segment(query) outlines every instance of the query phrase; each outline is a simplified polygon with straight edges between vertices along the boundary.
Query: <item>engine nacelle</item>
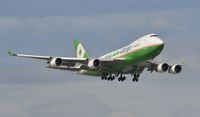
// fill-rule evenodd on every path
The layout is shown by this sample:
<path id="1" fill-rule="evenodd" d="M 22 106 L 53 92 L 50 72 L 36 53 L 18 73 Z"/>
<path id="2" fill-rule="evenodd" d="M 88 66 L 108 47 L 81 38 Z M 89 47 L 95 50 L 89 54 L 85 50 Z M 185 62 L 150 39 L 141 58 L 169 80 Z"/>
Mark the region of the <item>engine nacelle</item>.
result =
<path id="1" fill-rule="evenodd" d="M 174 65 L 170 67 L 169 72 L 169 73 L 176 74 L 180 73 L 182 70 L 182 69 L 181 65 Z"/>
<path id="2" fill-rule="evenodd" d="M 88 64 L 88 67 L 91 69 L 96 69 L 101 66 L 101 63 L 99 59 L 95 59 L 91 60 Z"/>
<path id="3" fill-rule="evenodd" d="M 62 64 L 62 59 L 60 58 L 54 58 L 50 61 L 49 65 L 52 66 L 56 67 L 57 66 L 61 66 Z"/>
<path id="4" fill-rule="evenodd" d="M 169 66 L 167 63 L 161 63 L 163 64 L 159 64 L 157 67 L 156 71 L 160 73 L 166 72 L 168 70 Z"/>

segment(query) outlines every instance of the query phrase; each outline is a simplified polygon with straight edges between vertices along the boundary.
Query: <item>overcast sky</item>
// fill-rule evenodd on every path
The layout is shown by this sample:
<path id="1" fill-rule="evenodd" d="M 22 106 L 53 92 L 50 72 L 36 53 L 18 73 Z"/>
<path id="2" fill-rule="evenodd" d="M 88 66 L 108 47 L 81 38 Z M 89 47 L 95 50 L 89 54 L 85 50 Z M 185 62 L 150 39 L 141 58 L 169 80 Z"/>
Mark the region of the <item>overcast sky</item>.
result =
<path id="1" fill-rule="evenodd" d="M 200 26 L 200 2 L 196 0 L 185 1 L 181 0 L 118 0 L 0 0 L 0 92 L 0 117 L 67 117 L 65 116 L 74 117 L 154 117 L 158 116 L 165 117 L 199 117 L 200 113 L 200 83 L 199 72 Z M 188 63 L 188 66 L 183 68 L 182 73 L 177 75 L 155 73 L 151 74 L 146 71 L 141 75 L 139 83 L 132 83 L 131 76 L 127 76 L 127 80 L 122 83 L 117 81 L 109 82 L 103 81 L 99 78 L 83 76 L 78 76 L 73 73 L 65 71 L 50 70 L 46 68 L 46 61 L 32 60 L 28 59 L 11 57 L 7 55 L 7 51 L 11 50 L 22 53 L 31 54 L 61 56 L 74 57 L 74 52 L 72 44 L 73 38 L 79 38 L 91 57 L 97 57 L 114 50 L 120 48 L 149 33 L 156 33 L 165 41 L 165 47 L 163 51 L 156 61 L 161 62 L 166 62 L 170 64 L 179 63 L 184 60 Z"/>

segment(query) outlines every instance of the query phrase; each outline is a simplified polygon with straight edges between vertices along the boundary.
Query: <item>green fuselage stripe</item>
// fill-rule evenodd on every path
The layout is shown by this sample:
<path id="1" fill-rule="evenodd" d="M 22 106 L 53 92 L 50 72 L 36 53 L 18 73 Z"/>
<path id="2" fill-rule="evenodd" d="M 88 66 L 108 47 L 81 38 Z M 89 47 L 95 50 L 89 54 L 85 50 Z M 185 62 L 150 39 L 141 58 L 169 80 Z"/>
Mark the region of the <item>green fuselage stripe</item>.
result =
<path id="1" fill-rule="evenodd" d="M 164 46 L 165 45 L 150 45 L 152 46 L 148 46 L 138 49 L 132 51 L 115 57 L 113 58 L 124 58 L 125 60 L 126 61 L 122 64 L 117 64 L 112 66 L 112 68 L 109 68 L 106 72 L 112 73 L 116 73 L 118 71 L 122 71 L 122 69 L 126 68 L 128 66 L 132 66 L 137 65 L 141 63 L 154 58 L 160 54 Z M 82 75 L 100 76 L 101 76 L 102 73 L 101 72 L 97 72 L 98 68 L 97 70 L 86 71 L 88 72 Z"/>

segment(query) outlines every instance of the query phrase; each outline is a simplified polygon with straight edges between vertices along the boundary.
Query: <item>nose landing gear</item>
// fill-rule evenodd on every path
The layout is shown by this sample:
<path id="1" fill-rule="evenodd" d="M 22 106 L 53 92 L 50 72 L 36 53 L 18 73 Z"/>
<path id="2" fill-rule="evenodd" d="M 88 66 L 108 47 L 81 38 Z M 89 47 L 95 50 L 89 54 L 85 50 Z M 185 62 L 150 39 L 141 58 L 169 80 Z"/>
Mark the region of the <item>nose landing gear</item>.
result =
<path id="1" fill-rule="evenodd" d="M 137 73 L 135 74 L 134 75 L 134 76 L 132 80 L 134 82 L 138 82 L 139 80 L 139 76 L 141 75 Z"/>

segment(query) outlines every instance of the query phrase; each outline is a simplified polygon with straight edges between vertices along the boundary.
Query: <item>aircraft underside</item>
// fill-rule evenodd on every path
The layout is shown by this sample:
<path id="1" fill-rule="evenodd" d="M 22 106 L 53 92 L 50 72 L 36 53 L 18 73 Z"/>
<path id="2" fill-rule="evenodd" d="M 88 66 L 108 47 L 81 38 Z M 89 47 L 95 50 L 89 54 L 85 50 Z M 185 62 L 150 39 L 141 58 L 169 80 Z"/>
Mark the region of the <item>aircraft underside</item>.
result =
<path id="1" fill-rule="evenodd" d="M 147 61 L 147 62 L 136 65 L 132 65 L 125 68 L 118 72 L 101 71 L 95 70 L 89 71 L 85 70 L 81 72 L 77 72 L 77 74 L 92 76 L 101 77 L 102 80 L 112 81 L 116 79 L 117 77 L 118 81 L 120 81 L 122 82 L 126 80 L 126 75 L 131 75 L 133 83 L 134 82 L 138 82 L 141 74 L 145 69 L 146 67 L 147 71 L 151 72 L 151 73 L 155 71 L 155 72 L 162 73 L 167 72 L 172 74 L 176 74 L 180 73 L 182 69 L 181 65 L 169 65 L 166 63 L 155 63 L 151 61 Z"/>

